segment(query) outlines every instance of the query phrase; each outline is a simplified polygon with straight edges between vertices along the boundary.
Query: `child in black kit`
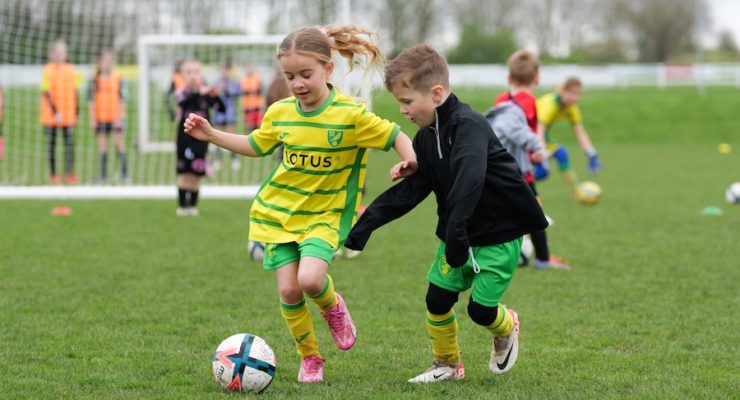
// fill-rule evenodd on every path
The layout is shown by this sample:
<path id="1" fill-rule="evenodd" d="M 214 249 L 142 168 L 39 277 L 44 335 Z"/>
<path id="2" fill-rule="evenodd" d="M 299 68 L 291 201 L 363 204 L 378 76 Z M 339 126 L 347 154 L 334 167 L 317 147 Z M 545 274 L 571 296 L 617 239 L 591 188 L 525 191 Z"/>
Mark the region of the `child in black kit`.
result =
<path id="1" fill-rule="evenodd" d="M 196 139 L 184 132 L 184 123 L 187 116 L 192 113 L 208 118 L 210 108 L 223 109 L 224 106 L 218 95 L 216 89 L 204 86 L 200 61 L 188 60 L 181 65 L 181 72 L 186 86 L 175 92 L 179 109 L 177 129 L 176 149 L 177 165 L 178 207 L 175 215 L 182 216 L 198 216 L 197 203 L 200 185 L 200 178 L 206 174 L 207 166 L 206 156 L 208 143 Z"/>

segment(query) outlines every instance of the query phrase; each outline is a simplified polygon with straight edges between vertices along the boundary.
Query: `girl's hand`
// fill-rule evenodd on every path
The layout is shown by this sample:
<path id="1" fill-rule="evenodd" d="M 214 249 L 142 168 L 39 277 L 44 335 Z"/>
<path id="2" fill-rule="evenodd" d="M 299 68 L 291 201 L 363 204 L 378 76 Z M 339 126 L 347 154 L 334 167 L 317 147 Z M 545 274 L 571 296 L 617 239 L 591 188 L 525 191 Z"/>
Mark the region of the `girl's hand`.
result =
<path id="1" fill-rule="evenodd" d="M 187 117 L 184 123 L 184 131 L 195 138 L 202 141 L 210 141 L 213 135 L 213 129 L 207 119 L 204 118 L 196 114 L 192 113 Z"/>
<path id="2" fill-rule="evenodd" d="M 390 170 L 390 177 L 392 181 L 394 181 L 413 175 L 417 171 L 418 167 L 418 163 L 415 161 L 401 161 L 393 166 Z"/>

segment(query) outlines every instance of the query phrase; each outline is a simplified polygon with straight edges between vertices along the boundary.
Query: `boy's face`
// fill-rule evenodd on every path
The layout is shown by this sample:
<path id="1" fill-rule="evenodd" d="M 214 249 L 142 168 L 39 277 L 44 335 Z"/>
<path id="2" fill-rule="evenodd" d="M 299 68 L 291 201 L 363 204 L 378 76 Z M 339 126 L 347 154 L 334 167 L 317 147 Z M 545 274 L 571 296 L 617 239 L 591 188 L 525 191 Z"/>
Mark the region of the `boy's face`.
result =
<path id="1" fill-rule="evenodd" d="M 560 94 L 561 101 L 563 105 L 568 106 L 572 104 L 577 103 L 581 94 L 581 87 L 577 86 L 574 86 L 567 89 L 563 89 Z"/>
<path id="2" fill-rule="evenodd" d="M 418 126 L 422 128 L 432 125 L 435 121 L 435 109 L 441 104 L 443 95 L 443 88 L 439 85 L 435 86 L 427 91 L 419 91 L 400 85 L 395 85 L 391 92 L 400 105 L 400 112 Z"/>

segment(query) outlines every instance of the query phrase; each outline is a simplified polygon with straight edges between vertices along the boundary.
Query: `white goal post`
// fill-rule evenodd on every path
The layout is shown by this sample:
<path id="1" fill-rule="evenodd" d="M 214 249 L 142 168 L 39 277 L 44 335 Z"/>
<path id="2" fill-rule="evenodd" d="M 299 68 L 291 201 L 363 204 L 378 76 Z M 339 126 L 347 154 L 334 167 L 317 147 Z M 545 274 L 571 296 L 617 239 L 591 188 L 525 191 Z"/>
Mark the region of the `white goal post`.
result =
<path id="1" fill-rule="evenodd" d="M 283 39 L 283 35 L 141 35 L 138 42 L 138 67 L 139 71 L 138 94 L 138 143 L 140 152 L 169 152 L 174 151 L 174 141 L 156 141 L 152 139 L 149 121 L 150 109 L 150 76 L 151 72 L 149 52 L 151 47 L 157 45 L 185 45 L 189 46 L 202 45 L 214 45 L 235 46 L 244 45 L 271 46 L 276 48 Z"/>

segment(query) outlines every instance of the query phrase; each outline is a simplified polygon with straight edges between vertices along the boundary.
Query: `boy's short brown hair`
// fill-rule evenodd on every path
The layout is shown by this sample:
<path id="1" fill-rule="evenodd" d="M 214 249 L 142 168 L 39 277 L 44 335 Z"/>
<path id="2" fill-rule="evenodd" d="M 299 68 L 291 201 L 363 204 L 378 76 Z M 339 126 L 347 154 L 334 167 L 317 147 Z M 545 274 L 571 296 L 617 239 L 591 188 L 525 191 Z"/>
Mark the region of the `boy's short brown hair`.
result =
<path id="1" fill-rule="evenodd" d="M 516 84 L 527 85 L 532 84 L 535 80 L 538 74 L 539 66 L 539 61 L 537 56 L 532 52 L 525 50 L 519 50 L 512 54 L 507 61 L 507 65 L 509 70 L 510 79 Z"/>
<path id="2" fill-rule="evenodd" d="M 385 86 L 390 92 L 395 87 L 404 87 L 419 91 L 425 91 L 430 89 L 436 85 L 442 85 L 445 89 L 449 89 L 449 71 L 446 60 L 431 47 L 425 44 L 420 44 L 404 50 L 385 67 Z"/>
<path id="3" fill-rule="evenodd" d="M 573 76 L 567 78 L 565 82 L 563 83 L 562 88 L 564 90 L 569 90 L 575 88 L 581 89 L 582 88 L 582 84 L 581 80 L 577 77 Z"/>

